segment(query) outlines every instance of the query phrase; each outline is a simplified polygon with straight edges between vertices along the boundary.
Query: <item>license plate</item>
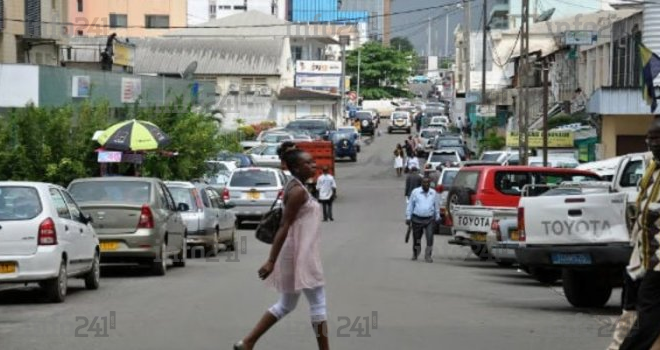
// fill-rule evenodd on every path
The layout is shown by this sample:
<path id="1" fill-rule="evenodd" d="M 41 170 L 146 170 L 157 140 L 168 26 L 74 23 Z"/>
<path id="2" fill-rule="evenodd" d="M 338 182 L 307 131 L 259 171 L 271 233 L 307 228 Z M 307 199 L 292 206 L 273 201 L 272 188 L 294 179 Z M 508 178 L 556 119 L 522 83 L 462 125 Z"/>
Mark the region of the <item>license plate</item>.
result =
<path id="1" fill-rule="evenodd" d="M 473 241 L 482 242 L 486 242 L 486 234 L 481 234 L 481 233 L 479 234 L 474 234 L 472 235 L 472 239 Z"/>
<path id="2" fill-rule="evenodd" d="M 520 239 L 520 235 L 518 231 L 519 230 L 515 230 L 510 232 L 510 240 L 515 241 L 519 241 Z"/>
<path id="3" fill-rule="evenodd" d="M 118 243 L 116 242 L 100 242 L 100 247 L 101 251 L 114 251 L 118 249 Z"/>
<path id="4" fill-rule="evenodd" d="M 0 263 L 0 274 L 6 274 L 15 273 L 16 271 L 16 264 L 12 262 L 8 263 Z"/>
<path id="5" fill-rule="evenodd" d="M 248 199 L 255 200 L 257 200 L 261 198 L 261 193 L 257 192 L 248 192 L 247 195 Z"/>
<path id="6" fill-rule="evenodd" d="M 553 264 L 560 265 L 589 265 L 593 263 L 589 254 L 576 254 L 556 253 L 552 253 L 551 256 Z"/>
<path id="7" fill-rule="evenodd" d="M 471 231 L 482 232 L 490 230 L 491 224 L 491 217 L 466 216 L 457 216 L 455 223 L 457 229 L 460 229 L 466 231 Z"/>

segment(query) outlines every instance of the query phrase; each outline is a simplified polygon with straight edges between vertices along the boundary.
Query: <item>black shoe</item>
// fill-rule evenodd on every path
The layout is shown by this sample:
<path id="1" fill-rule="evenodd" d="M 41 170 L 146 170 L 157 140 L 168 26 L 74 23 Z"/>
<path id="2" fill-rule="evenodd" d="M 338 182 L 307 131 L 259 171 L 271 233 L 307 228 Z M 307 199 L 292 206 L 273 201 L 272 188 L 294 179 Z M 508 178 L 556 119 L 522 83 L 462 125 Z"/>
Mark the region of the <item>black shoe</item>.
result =
<path id="1" fill-rule="evenodd" d="M 331 221 L 334 221 L 334 219 L 332 218 L 328 219 Z"/>
<path id="2" fill-rule="evenodd" d="M 430 257 L 426 257 L 425 260 L 426 262 L 431 263 L 433 262 L 433 259 Z"/>
<path id="3" fill-rule="evenodd" d="M 327 222 L 328 220 L 327 219 L 323 219 L 323 222 Z"/>
<path id="4" fill-rule="evenodd" d="M 414 255 L 411 260 L 414 261 L 416 261 L 418 258 L 418 256 L 416 255 Z"/>

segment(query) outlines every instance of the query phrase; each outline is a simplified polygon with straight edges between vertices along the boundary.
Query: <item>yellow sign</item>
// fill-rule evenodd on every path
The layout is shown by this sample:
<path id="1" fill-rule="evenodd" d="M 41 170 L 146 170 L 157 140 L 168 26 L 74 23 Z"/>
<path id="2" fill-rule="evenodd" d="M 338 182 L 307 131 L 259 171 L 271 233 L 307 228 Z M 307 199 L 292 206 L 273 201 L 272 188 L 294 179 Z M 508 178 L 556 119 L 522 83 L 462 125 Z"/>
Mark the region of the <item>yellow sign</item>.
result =
<path id="1" fill-rule="evenodd" d="M 113 54 L 114 52 L 113 63 L 116 65 L 130 67 L 134 67 L 134 60 L 135 46 L 128 44 L 117 42 L 113 42 Z"/>
<path id="2" fill-rule="evenodd" d="M 554 131 L 552 132 L 548 132 L 548 148 L 574 148 L 574 134 L 570 131 Z M 543 148 L 543 135 L 541 131 L 530 131 L 528 134 L 528 146 L 531 148 Z M 506 139 L 506 147 L 519 147 L 519 137 L 518 132 L 508 132 Z"/>

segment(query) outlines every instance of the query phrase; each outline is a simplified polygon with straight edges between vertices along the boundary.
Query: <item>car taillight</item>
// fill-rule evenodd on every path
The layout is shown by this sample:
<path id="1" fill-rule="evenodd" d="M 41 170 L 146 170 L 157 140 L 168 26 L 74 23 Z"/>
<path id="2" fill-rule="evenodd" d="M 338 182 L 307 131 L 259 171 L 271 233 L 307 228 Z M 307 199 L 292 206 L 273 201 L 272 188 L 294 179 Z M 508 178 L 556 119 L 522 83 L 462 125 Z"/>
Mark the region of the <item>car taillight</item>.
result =
<path id="1" fill-rule="evenodd" d="M 41 223 L 39 227 L 38 238 L 38 245 L 57 245 L 57 236 L 55 224 L 51 218 L 47 218 Z"/>
<path id="2" fill-rule="evenodd" d="M 519 235 L 519 241 L 523 242 L 526 240 L 525 227 L 525 221 L 524 216 L 525 212 L 524 211 L 524 207 L 519 207 L 518 210 L 517 223 Z"/>
<path id="3" fill-rule="evenodd" d="M 197 189 L 193 189 L 193 194 L 196 202 L 196 206 L 197 206 L 199 212 L 203 212 L 204 208 L 202 200 L 200 195 Z"/>
<path id="4" fill-rule="evenodd" d="M 228 189 L 226 187 L 223 191 L 222 197 L 225 202 L 229 201 L 230 199 L 230 193 Z"/>
<path id="5" fill-rule="evenodd" d="M 154 228 L 154 221 L 153 214 L 149 206 L 147 205 L 143 205 L 141 209 L 141 212 L 138 225 L 138 229 L 149 229 Z"/>
<path id="6" fill-rule="evenodd" d="M 442 193 L 444 190 L 444 186 L 442 185 L 437 185 L 436 188 L 436 192 L 438 193 Z"/>

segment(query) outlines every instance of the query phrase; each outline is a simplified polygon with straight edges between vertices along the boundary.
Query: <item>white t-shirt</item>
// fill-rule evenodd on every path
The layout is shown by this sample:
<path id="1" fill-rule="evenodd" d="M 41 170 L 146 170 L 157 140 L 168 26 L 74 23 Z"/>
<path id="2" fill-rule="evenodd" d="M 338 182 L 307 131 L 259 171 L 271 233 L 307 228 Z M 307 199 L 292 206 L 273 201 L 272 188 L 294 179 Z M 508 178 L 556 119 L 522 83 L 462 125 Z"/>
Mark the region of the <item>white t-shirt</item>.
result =
<path id="1" fill-rule="evenodd" d="M 413 166 L 418 169 L 420 168 L 419 160 L 415 157 L 411 158 L 409 158 L 407 165 L 407 166 L 410 170 Z"/>
<path id="2" fill-rule="evenodd" d="M 335 180 L 333 176 L 329 174 L 325 174 L 318 177 L 316 188 L 319 192 L 319 200 L 327 200 L 331 198 L 333 194 L 333 189 L 336 188 L 336 184 Z"/>

